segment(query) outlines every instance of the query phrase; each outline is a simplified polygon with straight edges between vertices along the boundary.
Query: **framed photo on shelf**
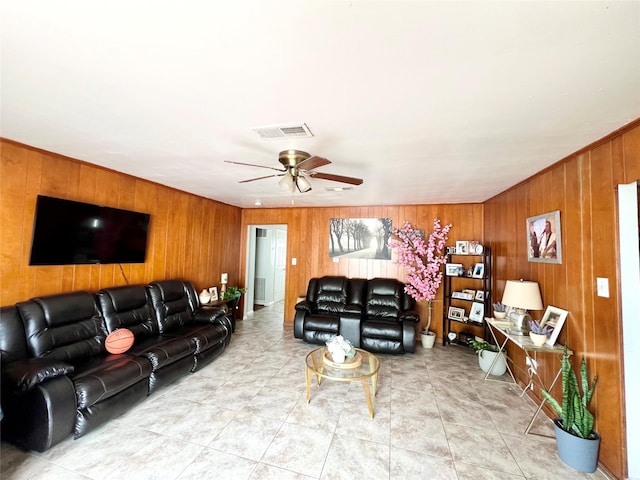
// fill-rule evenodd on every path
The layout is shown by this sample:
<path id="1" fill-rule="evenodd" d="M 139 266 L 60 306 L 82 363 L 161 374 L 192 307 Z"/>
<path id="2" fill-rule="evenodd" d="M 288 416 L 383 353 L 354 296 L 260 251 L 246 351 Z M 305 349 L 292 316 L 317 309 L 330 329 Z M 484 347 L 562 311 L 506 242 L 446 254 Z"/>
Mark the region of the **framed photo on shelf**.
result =
<path id="1" fill-rule="evenodd" d="M 449 306 L 448 313 L 448 318 L 454 320 L 463 321 L 465 312 L 464 308 Z"/>
<path id="2" fill-rule="evenodd" d="M 475 278 L 483 278 L 484 276 L 484 263 L 476 263 L 473 270 L 472 277 Z"/>
<path id="3" fill-rule="evenodd" d="M 557 210 L 552 212 L 532 217 L 526 218 L 527 226 L 527 234 L 528 238 L 527 242 L 528 262 L 537 262 L 561 264 L 562 260 L 560 210 Z"/>
<path id="4" fill-rule="evenodd" d="M 473 321 L 482 323 L 484 316 L 484 303 L 478 302 L 473 302 L 469 316 L 469 319 Z"/>
<path id="5" fill-rule="evenodd" d="M 475 295 L 475 300 L 478 301 L 483 302 L 485 299 L 485 291 L 481 290 L 478 290 Z"/>
<path id="6" fill-rule="evenodd" d="M 547 339 L 546 344 L 552 347 L 554 346 L 561 330 L 568 315 L 568 311 L 552 306 L 548 306 L 542 319 L 539 325 L 549 327 L 549 332 L 547 335 Z"/>
<path id="7" fill-rule="evenodd" d="M 460 273 L 464 271 L 464 268 L 462 264 L 452 263 L 447 263 L 445 266 L 445 272 L 447 276 L 459 276 L 462 274 Z"/>
<path id="8" fill-rule="evenodd" d="M 451 294 L 451 298 L 456 299 L 468 300 L 472 300 L 473 296 L 469 294 L 464 292 L 456 291 Z"/>
<path id="9" fill-rule="evenodd" d="M 467 241 L 456 241 L 456 254 L 469 254 L 469 242 Z"/>

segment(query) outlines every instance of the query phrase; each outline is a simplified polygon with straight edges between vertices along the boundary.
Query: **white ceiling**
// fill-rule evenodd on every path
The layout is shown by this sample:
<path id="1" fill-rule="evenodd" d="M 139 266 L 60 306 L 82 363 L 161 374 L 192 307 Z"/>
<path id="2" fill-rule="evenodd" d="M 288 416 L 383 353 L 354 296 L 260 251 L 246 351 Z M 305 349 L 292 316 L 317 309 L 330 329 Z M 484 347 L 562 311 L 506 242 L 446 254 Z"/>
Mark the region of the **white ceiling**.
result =
<path id="1" fill-rule="evenodd" d="M 364 178 L 364 184 L 343 192 L 327 192 L 336 182 L 312 179 L 313 191 L 293 196 L 297 206 L 420 204 L 483 201 L 640 116 L 640 1 L 525 2 L 315 1 L 163 1 L 3 0 L 1 7 L 1 136 L 238 206 L 249 207 L 260 199 L 265 207 L 291 205 L 292 196 L 279 190 L 277 177 L 239 185 L 238 181 L 277 172 L 223 163 L 228 160 L 278 167 L 278 151 L 294 147 L 333 161 L 317 171 Z M 314 134 L 312 138 L 262 140 L 251 128 L 305 122 Z"/>

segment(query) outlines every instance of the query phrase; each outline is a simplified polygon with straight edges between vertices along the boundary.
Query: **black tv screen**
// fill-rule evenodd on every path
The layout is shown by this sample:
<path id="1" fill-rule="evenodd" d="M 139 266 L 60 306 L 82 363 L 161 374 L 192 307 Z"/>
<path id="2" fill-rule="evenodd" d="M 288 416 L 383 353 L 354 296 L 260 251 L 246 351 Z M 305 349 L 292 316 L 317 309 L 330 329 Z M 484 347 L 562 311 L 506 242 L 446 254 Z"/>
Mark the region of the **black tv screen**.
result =
<path id="1" fill-rule="evenodd" d="M 142 213 L 39 195 L 37 201 L 30 260 L 30 265 L 102 264 L 119 263 L 144 263 L 145 260 L 150 214 Z"/>

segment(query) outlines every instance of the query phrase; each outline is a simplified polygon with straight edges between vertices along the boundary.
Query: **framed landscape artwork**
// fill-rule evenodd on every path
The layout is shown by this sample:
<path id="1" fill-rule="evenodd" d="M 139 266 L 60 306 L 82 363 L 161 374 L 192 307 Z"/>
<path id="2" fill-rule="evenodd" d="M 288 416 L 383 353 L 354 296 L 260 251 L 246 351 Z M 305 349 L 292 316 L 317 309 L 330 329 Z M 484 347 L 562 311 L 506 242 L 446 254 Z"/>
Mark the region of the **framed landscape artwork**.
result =
<path id="1" fill-rule="evenodd" d="M 532 217 L 527 218 L 527 231 L 528 261 L 533 262 L 555 263 L 561 264 L 562 260 L 560 211 L 558 210 L 552 212 Z"/>
<path id="2" fill-rule="evenodd" d="M 330 218 L 329 256 L 333 258 L 338 257 L 366 259 L 372 259 L 391 260 L 391 251 L 388 245 L 391 237 L 392 222 L 391 218 Z"/>

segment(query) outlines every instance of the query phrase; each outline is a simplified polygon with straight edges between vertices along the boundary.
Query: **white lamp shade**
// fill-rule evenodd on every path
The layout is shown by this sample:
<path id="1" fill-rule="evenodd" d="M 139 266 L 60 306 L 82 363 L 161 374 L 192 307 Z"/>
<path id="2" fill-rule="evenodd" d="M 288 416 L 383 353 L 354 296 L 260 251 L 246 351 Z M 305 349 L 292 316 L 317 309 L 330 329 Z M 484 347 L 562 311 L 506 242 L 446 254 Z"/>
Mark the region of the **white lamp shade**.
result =
<path id="1" fill-rule="evenodd" d="M 294 180 L 292 176 L 288 174 L 287 174 L 283 176 L 283 178 L 279 181 L 279 185 L 282 190 L 292 193 L 294 190 Z"/>
<path id="2" fill-rule="evenodd" d="M 300 192 L 303 193 L 307 192 L 312 189 L 310 182 L 303 176 L 298 176 L 297 179 L 297 186 Z"/>
<path id="3" fill-rule="evenodd" d="M 537 282 L 520 280 L 507 280 L 503 294 L 502 303 L 511 307 L 527 310 L 542 310 L 543 306 L 539 286 Z"/>

